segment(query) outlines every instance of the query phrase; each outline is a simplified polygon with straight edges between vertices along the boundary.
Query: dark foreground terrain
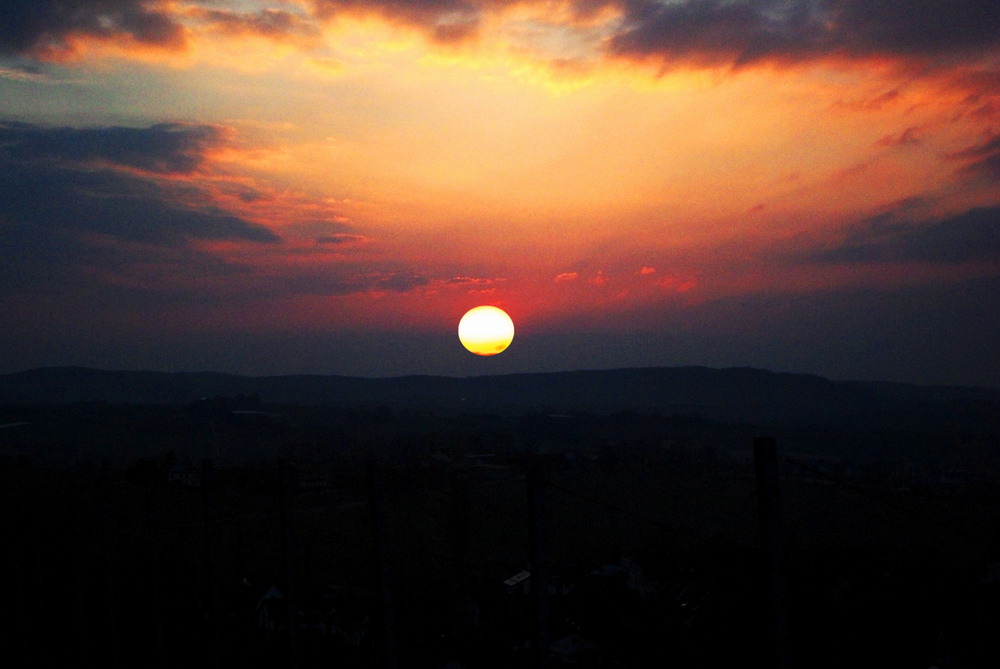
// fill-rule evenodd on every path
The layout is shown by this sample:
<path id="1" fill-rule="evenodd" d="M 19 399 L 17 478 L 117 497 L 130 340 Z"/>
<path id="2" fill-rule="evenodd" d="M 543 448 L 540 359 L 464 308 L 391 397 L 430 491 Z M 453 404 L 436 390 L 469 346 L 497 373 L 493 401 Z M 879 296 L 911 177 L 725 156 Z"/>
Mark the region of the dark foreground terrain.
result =
<path id="1" fill-rule="evenodd" d="M 537 630 L 549 639 L 542 660 L 552 667 L 692 667 L 755 666 L 775 662 L 769 587 L 760 548 L 752 438 L 772 434 L 778 446 L 792 656 L 797 667 L 996 667 L 1000 661 L 1000 401 L 997 391 L 842 383 L 748 370 L 625 370 L 580 376 L 540 375 L 533 390 L 529 375 L 475 380 L 418 378 L 377 382 L 309 377 L 312 387 L 328 389 L 309 403 L 308 388 L 288 381 L 281 397 L 268 382 L 231 377 L 221 386 L 192 385 L 186 375 L 120 376 L 86 369 L 0 377 L 0 567 L 5 578 L 0 620 L 5 666 L 330 667 L 508 667 L 537 666 Z M 529 525 L 540 539 L 538 571 L 545 572 L 542 625 L 538 624 L 533 578 L 511 578 L 529 570 Z M 536 492 L 529 505 L 528 477 Z"/>

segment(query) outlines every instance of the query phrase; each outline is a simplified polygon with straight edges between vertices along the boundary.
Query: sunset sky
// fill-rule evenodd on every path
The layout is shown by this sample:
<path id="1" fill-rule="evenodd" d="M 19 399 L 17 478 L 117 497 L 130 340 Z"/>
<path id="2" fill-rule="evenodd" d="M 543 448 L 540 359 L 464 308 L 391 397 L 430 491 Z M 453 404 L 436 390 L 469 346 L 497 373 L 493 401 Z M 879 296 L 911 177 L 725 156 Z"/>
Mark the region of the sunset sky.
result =
<path id="1" fill-rule="evenodd" d="M 465 375 L 653 365 L 752 366 L 838 378 L 1000 386 L 1000 2 L 981 0 L 5 0 L 0 6 L 0 373 L 64 363 L 114 369 L 209 370 L 252 374 L 327 373 L 379 376 L 416 373 Z M 499 305 L 515 322 L 516 338 L 505 353 L 487 359 L 467 353 L 455 334 L 460 317 L 474 305 Z"/>

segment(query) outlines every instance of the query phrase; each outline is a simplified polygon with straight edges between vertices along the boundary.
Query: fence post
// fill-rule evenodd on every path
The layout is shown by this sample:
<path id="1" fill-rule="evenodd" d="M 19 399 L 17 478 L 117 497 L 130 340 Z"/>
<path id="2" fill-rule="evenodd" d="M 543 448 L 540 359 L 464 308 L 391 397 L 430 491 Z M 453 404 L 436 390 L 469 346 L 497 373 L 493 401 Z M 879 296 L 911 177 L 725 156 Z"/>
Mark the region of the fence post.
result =
<path id="1" fill-rule="evenodd" d="M 16 507 L 15 492 L 18 488 L 10 476 L 3 486 L 6 516 L 6 537 L 7 545 L 6 556 L 10 561 L 10 570 L 16 594 L 12 609 L 7 615 L 9 616 L 5 621 L 11 636 L 16 637 L 21 661 L 26 666 L 29 662 L 29 613 L 24 573 L 21 563 L 23 555 L 23 532 L 18 521 L 19 511 Z"/>
<path id="2" fill-rule="evenodd" d="M 279 478 L 279 489 L 278 493 L 281 537 L 282 552 L 285 574 L 285 598 L 287 613 L 288 669 L 297 669 L 297 608 L 295 595 L 294 560 L 292 545 L 292 530 L 290 522 L 288 506 L 288 490 L 290 483 L 289 461 L 283 458 L 278 460 Z"/>
<path id="3" fill-rule="evenodd" d="M 149 546 L 150 574 L 153 611 L 155 654 L 156 652 L 156 666 L 162 668 L 165 662 L 164 657 L 164 648 L 162 622 L 161 601 L 159 582 L 158 555 L 156 548 L 156 529 L 153 496 L 153 482 L 151 478 L 145 482 L 145 500 L 147 519 L 147 530 Z"/>
<path id="4" fill-rule="evenodd" d="M 545 566 L 545 529 L 544 478 L 535 463 L 529 467 L 527 478 L 528 507 L 529 517 L 529 569 L 531 574 L 532 634 L 532 647 L 531 652 L 535 660 L 532 664 L 540 669 L 546 669 L 548 665 L 549 632 L 548 627 L 548 575 Z"/>
<path id="5" fill-rule="evenodd" d="M 116 669 L 120 666 L 120 654 L 117 623 L 115 579 L 110 512 L 108 506 L 108 481 L 105 474 L 100 483 L 100 506 L 102 526 L 102 537 L 105 565 L 105 575 L 107 595 L 107 622 L 111 648 L 111 666 Z"/>
<path id="6" fill-rule="evenodd" d="M 85 598 L 83 590 L 84 584 L 82 561 L 82 548 L 81 544 L 82 532 L 81 506 L 82 502 L 81 484 L 77 481 L 72 487 L 71 508 L 71 515 L 73 526 L 73 540 L 74 580 L 76 592 L 77 620 L 77 660 L 80 667 L 88 666 L 87 649 L 85 626 L 86 616 Z"/>
<path id="7" fill-rule="evenodd" d="M 398 664 L 391 592 L 384 532 L 384 522 L 380 500 L 382 489 L 380 477 L 376 476 L 374 461 L 369 459 L 366 467 L 367 473 L 369 512 L 373 543 L 375 580 L 379 593 L 383 617 L 385 653 L 384 663 L 387 669 L 397 669 Z"/>
<path id="8" fill-rule="evenodd" d="M 220 664 L 218 593 L 214 555 L 214 537 L 216 529 L 214 521 L 212 502 L 212 487 L 214 483 L 214 471 L 211 459 L 203 459 L 201 465 L 202 503 L 204 535 L 204 554 L 207 597 L 210 630 L 209 628 L 211 651 L 211 666 L 217 669 Z"/>
<path id="9" fill-rule="evenodd" d="M 761 545 L 771 592 L 771 613 L 777 669 L 792 669 L 789 621 L 787 613 L 786 565 L 780 508 L 778 466 L 775 437 L 756 437 L 753 441 L 757 498 Z"/>

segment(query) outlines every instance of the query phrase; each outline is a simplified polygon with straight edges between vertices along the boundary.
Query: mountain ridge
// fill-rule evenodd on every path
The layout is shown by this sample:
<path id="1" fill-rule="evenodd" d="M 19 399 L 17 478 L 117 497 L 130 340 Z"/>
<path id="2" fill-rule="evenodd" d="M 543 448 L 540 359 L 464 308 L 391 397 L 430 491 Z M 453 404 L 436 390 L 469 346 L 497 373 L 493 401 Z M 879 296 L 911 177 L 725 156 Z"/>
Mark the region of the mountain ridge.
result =
<path id="1" fill-rule="evenodd" d="M 929 386 L 890 382 L 834 381 L 818 375 L 777 372 L 748 367 L 717 368 L 686 366 L 505 374 L 463 377 L 420 375 L 379 378 L 313 374 L 266 376 L 247 376 L 217 372 L 174 372 L 105 370 L 83 367 L 46 367 L 0 375 L 0 403 L 36 404 L 101 402 L 124 403 L 186 403 L 207 397 L 257 395 L 264 403 L 345 406 L 377 405 L 465 411 L 658 411 L 666 413 L 696 413 L 715 419 L 797 423 L 894 408 L 903 405 L 1000 402 L 1000 388 Z"/>

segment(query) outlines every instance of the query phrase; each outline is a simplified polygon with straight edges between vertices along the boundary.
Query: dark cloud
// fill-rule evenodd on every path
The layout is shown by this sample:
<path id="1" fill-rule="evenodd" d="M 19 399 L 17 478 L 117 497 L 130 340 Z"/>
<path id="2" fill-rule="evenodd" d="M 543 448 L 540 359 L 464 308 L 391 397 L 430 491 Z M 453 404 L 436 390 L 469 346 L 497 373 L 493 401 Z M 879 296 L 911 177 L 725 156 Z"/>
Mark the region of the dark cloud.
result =
<path id="1" fill-rule="evenodd" d="M 917 58 L 982 54 L 1000 45 L 1000 4 L 994 0 L 683 0 L 570 0 L 569 7 L 574 16 L 584 20 L 610 5 L 619 9 L 624 18 L 605 46 L 609 54 L 617 57 L 660 60 L 666 64 L 679 62 L 706 65 L 746 65 L 761 61 L 796 62 L 830 57 L 841 58 L 890 57 Z M 315 0 L 316 12 L 320 19 L 347 13 L 375 14 L 394 22 L 420 27 L 436 42 L 460 41 L 475 36 L 484 15 L 513 5 L 515 0 Z M 883 103 L 899 93 L 890 93 Z"/>
<path id="2" fill-rule="evenodd" d="M 385 262 L 373 261 L 369 258 L 360 258 L 334 263 L 329 262 L 300 265 L 294 263 L 280 264 L 273 261 L 273 256 L 265 269 L 255 264 L 215 267 L 207 267 L 207 272 L 214 276 L 213 281 L 198 298 L 197 303 L 204 304 L 208 299 L 220 302 L 258 305 L 269 300 L 279 303 L 291 296 L 338 296 L 372 292 L 405 292 L 428 285 L 432 280 L 408 267 L 405 262 Z M 175 290 L 170 284 L 155 288 L 166 295 Z"/>
<path id="3" fill-rule="evenodd" d="M 104 161 L 159 173 L 190 173 L 202 164 L 204 151 L 221 140 L 221 130 L 214 126 L 167 123 L 154 125 L 148 128 L 109 127 L 103 128 L 46 128 L 28 123 L 0 123 L 0 152 L 21 162 L 41 158 L 83 162 Z"/>
<path id="4" fill-rule="evenodd" d="M 747 0 L 741 1 L 691 0 L 667 3 L 645 1 L 628 3 L 624 28 L 610 40 L 609 49 L 613 55 L 639 59 L 650 58 L 706 64 L 744 65 L 761 61 L 795 62 L 826 57 L 913 56 L 961 55 L 994 49 L 1000 41 L 1000 4 L 993 0 L 905 0 Z"/>
<path id="5" fill-rule="evenodd" d="M 232 258 L 191 242 L 221 240 L 253 244 L 276 244 L 283 240 L 268 228 L 221 209 L 195 179 L 185 178 L 219 138 L 214 128 L 201 126 L 155 126 L 143 129 L 105 128 L 82 130 L 0 122 L 0 300 L 48 295 L 62 306 L 48 308 L 52 313 L 79 313 L 79 304 L 103 304 L 108 313 L 138 321 L 160 309 L 189 313 L 200 308 L 232 309 L 295 295 L 342 295 L 372 291 L 404 292 L 430 283 L 427 277 L 402 264 L 371 262 L 364 257 L 333 264 L 294 261 L 304 250 L 295 245 L 275 247 L 264 272 L 255 256 Z M 339 221 L 315 220 L 290 224 L 291 238 L 301 238 L 304 231 L 318 245 L 347 245 L 368 240 Z"/>
<path id="6" fill-rule="evenodd" d="M 405 292 L 415 288 L 428 285 L 430 281 L 427 277 L 410 272 L 400 272 L 377 277 L 375 281 L 371 282 L 372 287 L 379 289 L 400 292 Z"/>
<path id="7" fill-rule="evenodd" d="M 1000 262 L 1000 207 L 974 208 L 961 214 L 930 223 L 916 224 L 894 221 L 892 212 L 877 217 L 852 232 L 841 246 L 815 254 L 814 258 L 826 262 L 863 262 L 904 261 L 955 264 L 975 261 Z"/>
<path id="8" fill-rule="evenodd" d="M 107 40 L 125 38 L 146 46 L 170 49 L 180 48 L 185 42 L 184 28 L 148 0 L 3 0 L 0 4 L 0 54 L 26 54 L 44 58 L 57 58 L 73 53 L 73 39 L 83 37 Z"/>
<path id="9" fill-rule="evenodd" d="M 47 79 L 45 71 L 37 63 L 30 61 L 25 62 L 6 62 L 0 65 L 0 78 L 10 79 L 15 81 L 38 82 L 45 82 Z"/>
<path id="10" fill-rule="evenodd" d="M 969 161 L 963 171 L 974 174 L 983 174 L 992 178 L 1000 177 L 1000 134 L 986 142 L 969 148 L 952 155 L 956 159 Z"/>
<path id="11" fill-rule="evenodd" d="M 107 235 L 121 239 L 158 244 L 176 244 L 188 239 L 239 239 L 255 242 L 277 242 L 277 236 L 266 228 L 213 208 L 207 202 L 201 209 L 171 202 L 169 191 L 152 182 L 108 170 L 80 171 L 52 166 L 26 167 L 0 159 L 0 215 L 20 223 L 42 226 L 55 226 Z"/>
<path id="12" fill-rule="evenodd" d="M 188 187 L 181 195 L 174 186 L 153 177 L 147 178 L 114 167 L 138 167 L 160 174 L 187 174 L 201 163 L 203 151 L 218 137 L 213 127 L 162 125 L 145 128 L 48 129 L 38 126 L 8 123 L 0 125 L 0 218 L 7 226 L 105 235 L 117 239 L 163 245 L 178 245 L 189 239 L 234 239 L 252 242 L 276 242 L 279 237 L 264 227 L 215 208 L 207 197 Z"/>
<path id="13" fill-rule="evenodd" d="M 570 11 L 578 18 L 592 17 L 604 7 L 615 6 L 624 14 L 620 26 L 607 43 L 608 53 L 618 57 L 716 65 L 744 65 L 762 61 L 795 62 L 828 57 L 960 57 L 994 50 L 1000 40 L 1000 4 L 994 0 L 763 0 L 569 0 Z M 186 28 L 157 3 L 141 0 L 6 0 L 0 4 L 0 54 L 56 58 L 72 52 L 74 38 L 125 39 L 157 48 L 176 48 L 184 44 Z M 313 18 L 324 19 L 344 14 L 369 14 L 422 29 L 433 40 L 444 44 L 474 38 L 485 15 L 517 4 L 517 0 L 313 0 L 313 17 L 277 6 L 253 12 L 237 12 L 222 5 L 188 13 L 188 20 L 200 18 L 203 23 L 234 34 L 252 33 L 275 39 L 318 35 Z"/>

